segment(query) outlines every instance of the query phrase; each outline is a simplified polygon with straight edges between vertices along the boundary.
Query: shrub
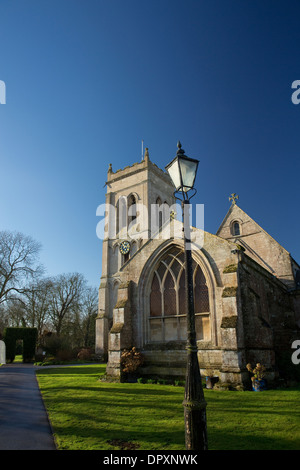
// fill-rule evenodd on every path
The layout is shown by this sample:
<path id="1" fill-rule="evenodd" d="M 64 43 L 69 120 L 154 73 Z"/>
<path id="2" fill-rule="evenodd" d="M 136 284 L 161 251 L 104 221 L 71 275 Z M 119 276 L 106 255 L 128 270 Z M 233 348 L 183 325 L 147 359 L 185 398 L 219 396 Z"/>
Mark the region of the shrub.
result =
<path id="1" fill-rule="evenodd" d="M 144 360 L 142 353 L 138 352 L 134 346 L 131 350 L 124 350 L 121 355 L 121 361 L 122 371 L 126 373 L 132 373 L 134 372 L 143 364 Z"/>
<path id="2" fill-rule="evenodd" d="M 72 357 L 71 349 L 68 342 L 66 338 L 58 336 L 56 334 L 52 334 L 43 338 L 43 349 L 46 351 L 47 355 L 55 356 L 55 357 L 59 355 L 62 356 L 65 354 L 66 358 L 68 355 L 68 359 L 63 359 L 65 360 L 69 360 L 70 354 Z M 68 351 L 64 354 L 63 351 Z"/>
<path id="3" fill-rule="evenodd" d="M 23 362 L 30 362 L 34 358 L 37 338 L 37 328 L 9 328 L 4 329 L 4 341 L 6 345 L 6 356 L 8 361 L 13 362 L 16 354 L 16 342 L 19 338 L 23 340 Z"/>
<path id="4" fill-rule="evenodd" d="M 35 357 L 35 361 L 38 362 L 43 362 L 44 358 L 44 355 L 42 354 L 36 354 Z"/>
<path id="5" fill-rule="evenodd" d="M 261 380 L 265 377 L 265 373 L 266 369 L 265 366 L 259 363 L 256 364 L 256 367 L 252 369 L 252 367 L 250 363 L 246 365 L 247 370 L 253 374 L 253 375 L 251 378 L 252 382 Z"/>
<path id="6" fill-rule="evenodd" d="M 177 386 L 185 386 L 185 381 L 183 380 L 174 380 L 174 385 Z"/>
<path id="7" fill-rule="evenodd" d="M 156 383 L 155 379 L 148 379 L 147 382 L 147 384 L 155 384 Z"/>
<path id="8" fill-rule="evenodd" d="M 77 355 L 77 358 L 80 360 L 86 361 L 87 360 L 92 360 L 93 355 L 93 351 L 92 348 L 84 348 L 80 350 Z"/>
<path id="9" fill-rule="evenodd" d="M 73 357 L 72 351 L 69 349 L 60 349 L 62 350 L 58 350 L 56 356 L 59 361 L 70 361 Z"/>
<path id="10" fill-rule="evenodd" d="M 164 379 L 158 379 L 157 382 L 157 384 L 166 385 L 167 381 Z"/>

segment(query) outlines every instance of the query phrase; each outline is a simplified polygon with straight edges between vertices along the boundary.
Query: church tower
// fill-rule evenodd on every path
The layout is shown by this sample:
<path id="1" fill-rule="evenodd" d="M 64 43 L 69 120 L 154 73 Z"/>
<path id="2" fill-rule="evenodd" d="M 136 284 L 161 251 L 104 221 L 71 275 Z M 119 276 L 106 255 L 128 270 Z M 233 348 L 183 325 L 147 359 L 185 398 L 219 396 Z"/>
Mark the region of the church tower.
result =
<path id="1" fill-rule="evenodd" d="M 98 316 L 96 322 L 96 351 L 106 357 L 108 346 L 108 334 L 113 322 L 113 312 L 117 302 L 121 270 L 131 262 L 135 255 L 155 234 L 159 232 L 165 221 L 170 219 L 170 209 L 175 203 L 174 193 L 175 189 L 168 174 L 162 170 L 150 160 L 148 149 L 146 148 L 142 161 L 114 172 L 110 163 L 106 183 L 107 190 L 106 197 L 105 226 L 102 253 L 102 273 L 99 291 L 99 301 Z"/>

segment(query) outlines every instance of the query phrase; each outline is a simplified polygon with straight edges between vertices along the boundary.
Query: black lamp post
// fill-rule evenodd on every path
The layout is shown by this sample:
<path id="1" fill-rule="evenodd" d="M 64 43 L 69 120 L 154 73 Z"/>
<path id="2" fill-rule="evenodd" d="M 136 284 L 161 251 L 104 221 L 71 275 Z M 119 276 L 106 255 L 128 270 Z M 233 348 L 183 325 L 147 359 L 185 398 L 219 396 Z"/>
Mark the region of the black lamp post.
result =
<path id="1" fill-rule="evenodd" d="M 195 322 L 193 279 L 189 214 L 190 204 L 190 200 L 196 193 L 194 186 L 195 179 L 199 161 L 186 156 L 180 142 L 177 143 L 178 150 L 175 158 L 166 167 L 176 189 L 174 194 L 177 199 L 181 200 L 182 205 L 183 219 L 184 244 L 185 262 L 186 301 L 187 309 L 187 362 L 185 392 L 183 404 L 184 408 L 185 430 L 185 438 L 186 450 L 202 451 L 207 449 L 206 403 L 204 397 L 197 354 L 197 348 Z"/>

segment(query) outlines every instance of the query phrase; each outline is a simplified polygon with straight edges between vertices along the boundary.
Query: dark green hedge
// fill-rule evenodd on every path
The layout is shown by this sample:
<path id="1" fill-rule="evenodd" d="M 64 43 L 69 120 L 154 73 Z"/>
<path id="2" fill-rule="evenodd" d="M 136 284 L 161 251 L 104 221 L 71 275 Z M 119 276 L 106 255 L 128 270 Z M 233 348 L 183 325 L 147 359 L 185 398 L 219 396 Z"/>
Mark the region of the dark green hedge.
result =
<path id="1" fill-rule="evenodd" d="M 3 340 L 6 346 L 6 359 L 11 362 L 15 359 L 16 351 L 16 341 L 20 339 L 23 340 L 23 362 L 31 362 L 35 356 L 35 352 L 37 339 L 37 328 L 6 328 L 4 331 L 4 335 Z"/>

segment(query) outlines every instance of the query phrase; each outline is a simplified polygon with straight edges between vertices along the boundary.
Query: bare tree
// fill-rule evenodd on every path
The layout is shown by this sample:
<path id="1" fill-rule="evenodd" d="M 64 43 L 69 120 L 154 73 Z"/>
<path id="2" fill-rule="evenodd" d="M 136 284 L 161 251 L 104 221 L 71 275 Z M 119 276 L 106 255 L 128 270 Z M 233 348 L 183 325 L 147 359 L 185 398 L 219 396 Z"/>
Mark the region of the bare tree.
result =
<path id="1" fill-rule="evenodd" d="M 0 339 L 2 339 L 2 333 L 5 327 L 9 326 L 8 321 L 8 317 L 7 312 L 4 306 L 4 304 L 0 304 Z"/>
<path id="2" fill-rule="evenodd" d="M 98 307 L 98 292 L 96 288 L 88 286 L 84 291 L 81 304 L 81 309 L 83 317 L 83 324 L 85 327 L 84 343 L 84 347 L 88 347 L 91 333 L 92 320 L 96 318 Z"/>
<path id="3" fill-rule="evenodd" d="M 80 302 L 80 298 L 84 287 L 85 287 L 85 281 L 82 275 L 78 273 L 73 273 L 69 274 L 62 274 L 52 279 L 52 285 L 50 297 L 50 303 L 49 314 L 57 335 L 59 336 L 63 326 L 63 322 L 66 316 L 76 311 Z"/>
<path id="4" fill-rule="evenodd" d="M 36 327 L 38 331 L 38 337 L 40 338 L 46 326 L 48 318 L 50 306 L 50 301 L 52 290 L 53 284 L 51 280 L 46 278 L 47 279 L 39 279 L 36 283 L 29 285 L 23 295 L 22 301 L 24 305 L 25 315 L 26 324 L 31 327 Z"/>
<path id="5" fill-rule="evenodd" d="M 26 283 L 38 276 L 42 273 L 42 268 L 38 263 L 38 257 L 41 245 L 30 237 L 26 236 L 19 232 L 0 231 L 0 304 L 9 300 L 15 299 L 18 294 L 23 294 L 26 288 Z"/>
<path id="6" fill-rule="evenodd" d="M 22 327 L 26 326 L 25 317 L 26 313 L 24 309 L 24 304 L 21 299 L 15 298 L 17 299 L 11 299 L 7 301 L 8 302 L 1 304 L 4 306 L 4 310 L 6 315 L 6 319 L 7 326 L 12 327 Z"/>
<path id="7" fill-rule="evenodd" d="M 91 346 L 94 347 L 95 339 L 95 319 L 97 315 L 98 294 L 97 289 L 91 287 L 87 285 L 85 280 L 84 280 L 78 296 L 77 301 L 73 303 L 65 314 L 59 330 L 59 336 L 65 339 L 70 348 L 78 348 L 82 347 L 86 348 Z M 57 332 L 57 321 L 54 326 L 52 319 L 53 331 Z"/>

